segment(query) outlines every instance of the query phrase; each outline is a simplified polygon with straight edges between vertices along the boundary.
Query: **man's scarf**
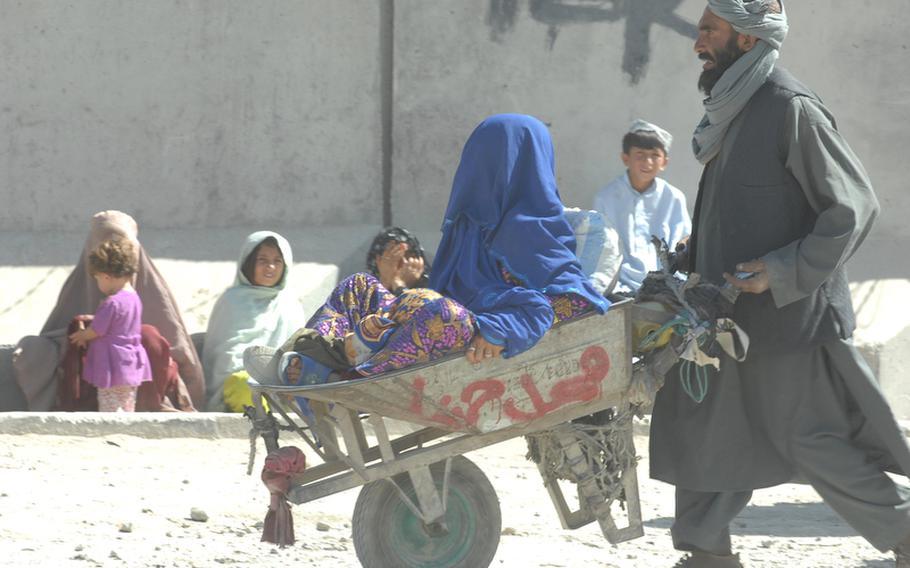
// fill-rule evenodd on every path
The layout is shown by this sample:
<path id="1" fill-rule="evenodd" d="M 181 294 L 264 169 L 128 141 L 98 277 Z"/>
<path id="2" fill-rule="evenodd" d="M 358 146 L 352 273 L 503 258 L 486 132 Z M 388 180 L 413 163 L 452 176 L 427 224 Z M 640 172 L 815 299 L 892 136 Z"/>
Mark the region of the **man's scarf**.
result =
<path id="1" fill-rule="evenodd" d="M 779 50 L 787 34 L 788 26 L 782 0 L 780 14 L 768 12 L 770 0 L 708 0 L 708 9 L 717 16 L 731 24 L 735 31 L 760 38 L 753 48 L 744 54 L 726 70 L 712 89 L 709 97 L 704 100 L 705 114 L 696 128 L 693 137 L 693 149 L 698 162 L 706 164 L 719 153 L 725 135 L 731 123 L 769 76 L 778 57 Z"/>

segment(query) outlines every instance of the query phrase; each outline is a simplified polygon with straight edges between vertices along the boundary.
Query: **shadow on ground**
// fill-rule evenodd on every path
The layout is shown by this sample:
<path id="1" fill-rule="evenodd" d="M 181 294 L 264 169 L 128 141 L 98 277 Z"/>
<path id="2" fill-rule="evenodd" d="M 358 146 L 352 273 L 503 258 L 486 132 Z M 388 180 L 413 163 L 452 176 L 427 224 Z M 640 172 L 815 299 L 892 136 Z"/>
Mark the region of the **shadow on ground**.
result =
<path id="1" fill-rule="evenodd" d="M 816 537 L 857 537 L 857 533 L 838 516 L 825 503 L 791 503 L 783 502 L 768 506 L 749 506 L 735 519 L 730 532 L 735 536 L 757 535 L 775 537 L 807 538 Z M 673 521 L 671 517 L 659 517 L 645 521 L 645 526 L 657 529 L 669 529 Z M 781 523 L 781 519 L 786 519 L 786 524 Z M 869 566 L 879 566 L 879 564 L 869 564 Z"/>

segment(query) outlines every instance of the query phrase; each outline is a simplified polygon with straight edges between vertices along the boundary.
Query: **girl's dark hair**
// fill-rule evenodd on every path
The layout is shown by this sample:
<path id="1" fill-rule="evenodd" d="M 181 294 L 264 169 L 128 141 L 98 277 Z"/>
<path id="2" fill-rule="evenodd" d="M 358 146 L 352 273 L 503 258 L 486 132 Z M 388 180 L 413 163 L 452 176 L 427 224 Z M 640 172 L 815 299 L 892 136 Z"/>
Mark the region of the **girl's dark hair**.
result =
<path id="1" fill-rule="evenodd" d="M 136 248 L 130 240 L 119 238 L 114 238 L 102 242 L 89 253 L 88 261 L 90 274 L 104 273 L 117 278 L 131 276 L 138 271 L 138 253 Z"/>
<path id="2" fill-rule="evenodd" d="M 244 260 L 241 269 L 242 274 L 246 277 L 247 281 L 254 285 L 254 280 L 256 261 L 258 252 L 263 245 L 270 245 L 276 248 L 281 255 L 283 261 L 283 254 L 277 241 L 274 237 L 270 236 L 264 239 L 259 243 L 256 246 Z M 283 278 L 285 269 L 287 270 L 286 264 L 283 268 L 282 277 Z M 282 280 L 279 277 L 279 282 Z"/>
<path id="3" fill-rule="evenodd" d="M 370 273 L 377 277 L 379 276 L 377 260 L 383 253 L 388 245 L 393 242 L 407 243 L 408 247 L 404 257 L 423 259 L 425 268 L 422 276 L 415 287 L 426 287 L 429 277 L 430 266 L 426 258 L 425 251 L 415 236 L 405 229 L 398 227 L 388 227 L 379 232 L 373 240 L 366 257 L 366 264 Z"/>
<path id="4" fill-rule="evenodd" d="M 629 154 L 632 147 L 635 147 L 647 150 L 658 149 L 662 151 L 665 157 L 668 155 L 667 149 L 655 132 L 641 130 L 643 131 L 639 131 L 629 132 L 624 135 L 622 141 L 622 150 L 624 154 Z"/>

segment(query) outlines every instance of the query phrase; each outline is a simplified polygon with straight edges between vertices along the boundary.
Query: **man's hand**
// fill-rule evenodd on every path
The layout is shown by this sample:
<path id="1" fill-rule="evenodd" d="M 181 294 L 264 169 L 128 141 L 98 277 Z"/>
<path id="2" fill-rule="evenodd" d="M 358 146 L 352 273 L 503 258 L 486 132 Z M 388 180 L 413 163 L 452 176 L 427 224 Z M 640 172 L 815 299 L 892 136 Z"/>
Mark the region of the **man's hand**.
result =
<path id="1" fill-rule="evenodd" d="M 738 264 L 736 270 L 742 272 L 750 272 L 755 274 L 747 279 L 738 278 L 728 273 L 723 274 L 724 279 L 732 286 L 738 289 L 742 292 L 759 294 L 769 290 L 770 284 L 765 262 L 760 260 L 755 260 Z"/>
<path id="2" fill-rule="evenodd" d="M 679 240 L 674 247 L 674 251 L 670 254 L 671 260 L 670 273 L 681 272 L 687 273 L 692 271 L 689 265 L 690 257 L 688 246 L 690 237 L 687 235 Z"/>
<path id="3" fill-rule="evenodd" d="M 478 334 L 474 338 L 466 351 L 466 357 L 469 362 L 473 364 L 482 362 L 489 359 L 500 357 L 504 347 L 490 343 Z"/>

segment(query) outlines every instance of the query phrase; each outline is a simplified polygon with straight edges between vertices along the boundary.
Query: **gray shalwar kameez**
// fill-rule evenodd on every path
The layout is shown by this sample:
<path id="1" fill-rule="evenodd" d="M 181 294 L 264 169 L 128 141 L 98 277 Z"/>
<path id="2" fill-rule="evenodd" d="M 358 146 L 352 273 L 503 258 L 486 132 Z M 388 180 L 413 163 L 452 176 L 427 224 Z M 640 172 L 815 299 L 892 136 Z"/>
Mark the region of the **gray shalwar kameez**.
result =
<path id="1" fill-rule="evenodd" d="M 787 482 L 798 476 L 812 484 L 826 502 L 879 550 L 891 549 L 910 535 L 910 490 L 894 482 L 883 470 L 910 472 L 910 450 L 872 373 L 848 338 L 829 338 L 790 349 L 773 345 L 773 337 L 751 337 L 755 348 L 742 364 L 723 357 L 719 371 L 711 370 L 706 400 L 697 405 L 683 391 L 674 368 L 668 375 L 654 405 L 650 443 L 651 477 L 677 486 L 677 513 L 672 532 L 675 546 L 682 550 L 698 549 L 718 554 L 730 554 L 729 524 L 750 500 L 752 490 Z M 790 100 L 781 129 L 780 155 L 788 172 L 796 179 L 817 218 L 806 236 L 760 256 L 767 265 L 774 311 L 810 295 L 850 257 L 867 233 L 879 208 L 863 166 L 837 131 L 830 113 L 814 97 L 796 96 Z M 718 183 L 742 131 L 745 110 L 731 124 L 719 153 L 705 168 L 696 220 L 695 271 L 714 282 L 723 283 L 722 272 L 734 272 L 721 258 L 722 223 L 721 197 L 726 188 Z"/>

